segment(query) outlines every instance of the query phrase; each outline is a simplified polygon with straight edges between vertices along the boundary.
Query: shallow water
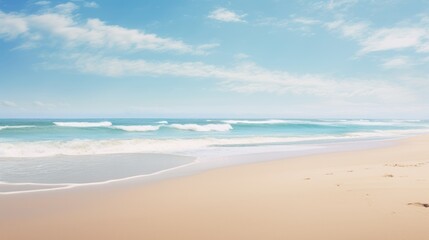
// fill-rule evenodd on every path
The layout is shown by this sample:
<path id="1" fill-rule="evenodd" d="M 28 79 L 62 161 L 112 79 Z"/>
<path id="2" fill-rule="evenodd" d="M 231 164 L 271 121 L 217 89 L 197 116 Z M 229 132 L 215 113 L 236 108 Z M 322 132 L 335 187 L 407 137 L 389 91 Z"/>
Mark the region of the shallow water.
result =
<path id="1" fill-rule="evenodd" d="M 112 154 L 110 155 L 72 156 L 62 156 L 38 158 L 11 159 L 4 158 L 0 160 L 0 181 L 10 183 L 26 183 L 49 184 L 79 184 L 110 181 L 110 180 L 127 178 L 135 176 L 147 175 L 193 162 L 195 158 L 191 157 L 161 154 Z"/>

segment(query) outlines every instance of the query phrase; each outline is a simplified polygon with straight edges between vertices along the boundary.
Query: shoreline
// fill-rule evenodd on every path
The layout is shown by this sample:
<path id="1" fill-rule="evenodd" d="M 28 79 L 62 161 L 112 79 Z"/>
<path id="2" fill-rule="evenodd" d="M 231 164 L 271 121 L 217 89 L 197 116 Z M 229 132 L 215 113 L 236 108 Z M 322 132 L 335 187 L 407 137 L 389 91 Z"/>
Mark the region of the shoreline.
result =
<path id="1" fill-rule="evenodd" d="M 184 155 L 178 155 L 154 153 L 114 154 L 118 158 L 139 155 L 153 155 L 195 158 L 188 163 L 146 174 L 132 175 L 127 177 L 110 179 L 109 180 L 83 183 L 70 183 L 66 182 L 52 183 L 20 182 L 5 182 L 0 181 L 0 196 L 4 195 L 27 194 L 54 191 L 70 190 L 75 188 L 105 185 L 115 183 L 122 183 L 126 184 L 130 181 L 135 180 L 143 184 L 147 182 L 155 183 L 167 179 L 173 179 L 179 177 L 190 176 L 208 171 L 234 166 L 273 161 L 291 159 L 298 157 L 307 156 L 335 152 L 342 152 L 353 151 L 357 149 L 363 150 L 396 144 L 396 142 L 407 137 L 398 137 L 386 139 L 366 139 L 355 141 L 320 143 L 301 145 L 296 145 L 302 148 L 292 150 L 272 151 L 259 151 L 241 154 L 206 157 L 200 157 Z M 97 158 L 109 157 L 112 155 L 98 155 Z M 286 148 L 292 145 L 280 145 L 279 148 Z M 202 166 L 196 166 L 192 169 L 193 165 L 199 164 Z M 56 157 L 50 157 L 46 159 L 53 159 Z M 73 156 L 77 158 L 83 157 L 82 156 Z M 206 161 L 213 158 L 212 162 Z M 59 156 L 62 157 L 73 157 L 71 156 Z M 151 177 L 155 177 L 155 179 L 148 179 Z M 214 162 L 216 166 L 211 166 Z M 84 157 L 92 157 L 90 156 L 83 156 Z M 191 167 L 191 169 L 186 168 Z"/>
<path id="2" fill-rule="evenodd" d="M 0 231 L 6 239 L 193 239 L 342 239 L 413 239 L 420 240 L 428 236 L 429 208 L 425 207 L 429 200 L 429 175 L 429 135 L 423 135 L 397 140 L 397 144 L 371 149 L 319 154 L 275 161 L 252 163 L 215 169 L 188 176 L 155 182 L 147 185 L 131 184 L 112 187 L 107 185 L 95 188 L 78 188 L 73 191 L 57 191 L 29 195 L 23 194 L 0 196 Z"/>

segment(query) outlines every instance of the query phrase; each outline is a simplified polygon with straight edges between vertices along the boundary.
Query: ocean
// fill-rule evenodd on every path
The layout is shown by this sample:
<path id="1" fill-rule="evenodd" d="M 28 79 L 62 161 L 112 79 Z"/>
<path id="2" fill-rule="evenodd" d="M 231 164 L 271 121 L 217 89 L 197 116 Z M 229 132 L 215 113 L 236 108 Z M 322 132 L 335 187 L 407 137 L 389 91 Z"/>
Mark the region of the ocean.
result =
<path id="1" fill-rule="evenodd" d="M 195 162 L 195 159 L 221 157 L 230 155 L 251 154 L 273 151 L 303 151 L 323 146 L 322 144 L 389 139 L 429 132 L 429 121 L 413 119 L 407 120 L 336 119 L 0 119 L 0 184 L 78 184 L 108 181 L 141 175 L 152 174 Z"/>

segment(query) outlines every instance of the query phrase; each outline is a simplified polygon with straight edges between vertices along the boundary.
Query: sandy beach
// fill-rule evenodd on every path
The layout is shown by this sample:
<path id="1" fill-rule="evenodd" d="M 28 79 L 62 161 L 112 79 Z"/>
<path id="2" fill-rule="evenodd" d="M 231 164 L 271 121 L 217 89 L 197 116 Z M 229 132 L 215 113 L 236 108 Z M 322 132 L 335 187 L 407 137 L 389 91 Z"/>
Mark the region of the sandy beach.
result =
<path id="1" fill-rule="evenodd" d="M 146 185 L 132 185 L 119 188 L 104 185 L 48 192 L 0 196 L 0 228 L 1 238 L 6 240 L 25 239 L 45 240 L 52 239 L 231 239 L 327 239 L 349 240 L 358 239 L 422 240 L 429 238 L 429 159 L 429 136 L 425 135 L 397 141 L 394 145 L 374 149 L 324 154 L 210 170 L 196 175 L 166 180 Z"/>

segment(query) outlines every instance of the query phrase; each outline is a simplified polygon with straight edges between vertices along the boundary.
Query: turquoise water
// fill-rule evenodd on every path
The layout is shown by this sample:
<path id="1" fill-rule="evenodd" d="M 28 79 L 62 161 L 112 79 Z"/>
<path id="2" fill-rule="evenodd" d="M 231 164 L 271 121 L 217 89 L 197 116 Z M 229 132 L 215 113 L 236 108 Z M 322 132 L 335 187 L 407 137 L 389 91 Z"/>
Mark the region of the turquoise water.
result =
<path id="1" fill-rule="evenodd" d="M 429 131 L 429 120 L 357 120 L 347 119 L 337 120 L 321 119 L 317 120 L 313 119 L 201 119 L 1 119 L 0 124 L 0 157 L 42 157 L 60 155 L 83 155 L 125 153 L 177 153 L 224 147 L 293 144 L 316 142 L 346 141 L 373 138 L 388 138 Z"/>
<path id="2" fill-rule="evenodd" d="M 358 120 L 344 119 L 340 120 L 320 119 L 159 119 L 0 119 L 0 194 L 9 194 L 48 189 L 58 189 L 141 176 L 147 176 L 191 166 L 197 169 L 208 169 L 212 166 L 227 164 L 232 160 L 229 156 L 267 152 L 305 152 L 322 150 L 325 143 L 348 142 L 375 139 L 387 139 L 429 132 L 429 120 Z"/>

